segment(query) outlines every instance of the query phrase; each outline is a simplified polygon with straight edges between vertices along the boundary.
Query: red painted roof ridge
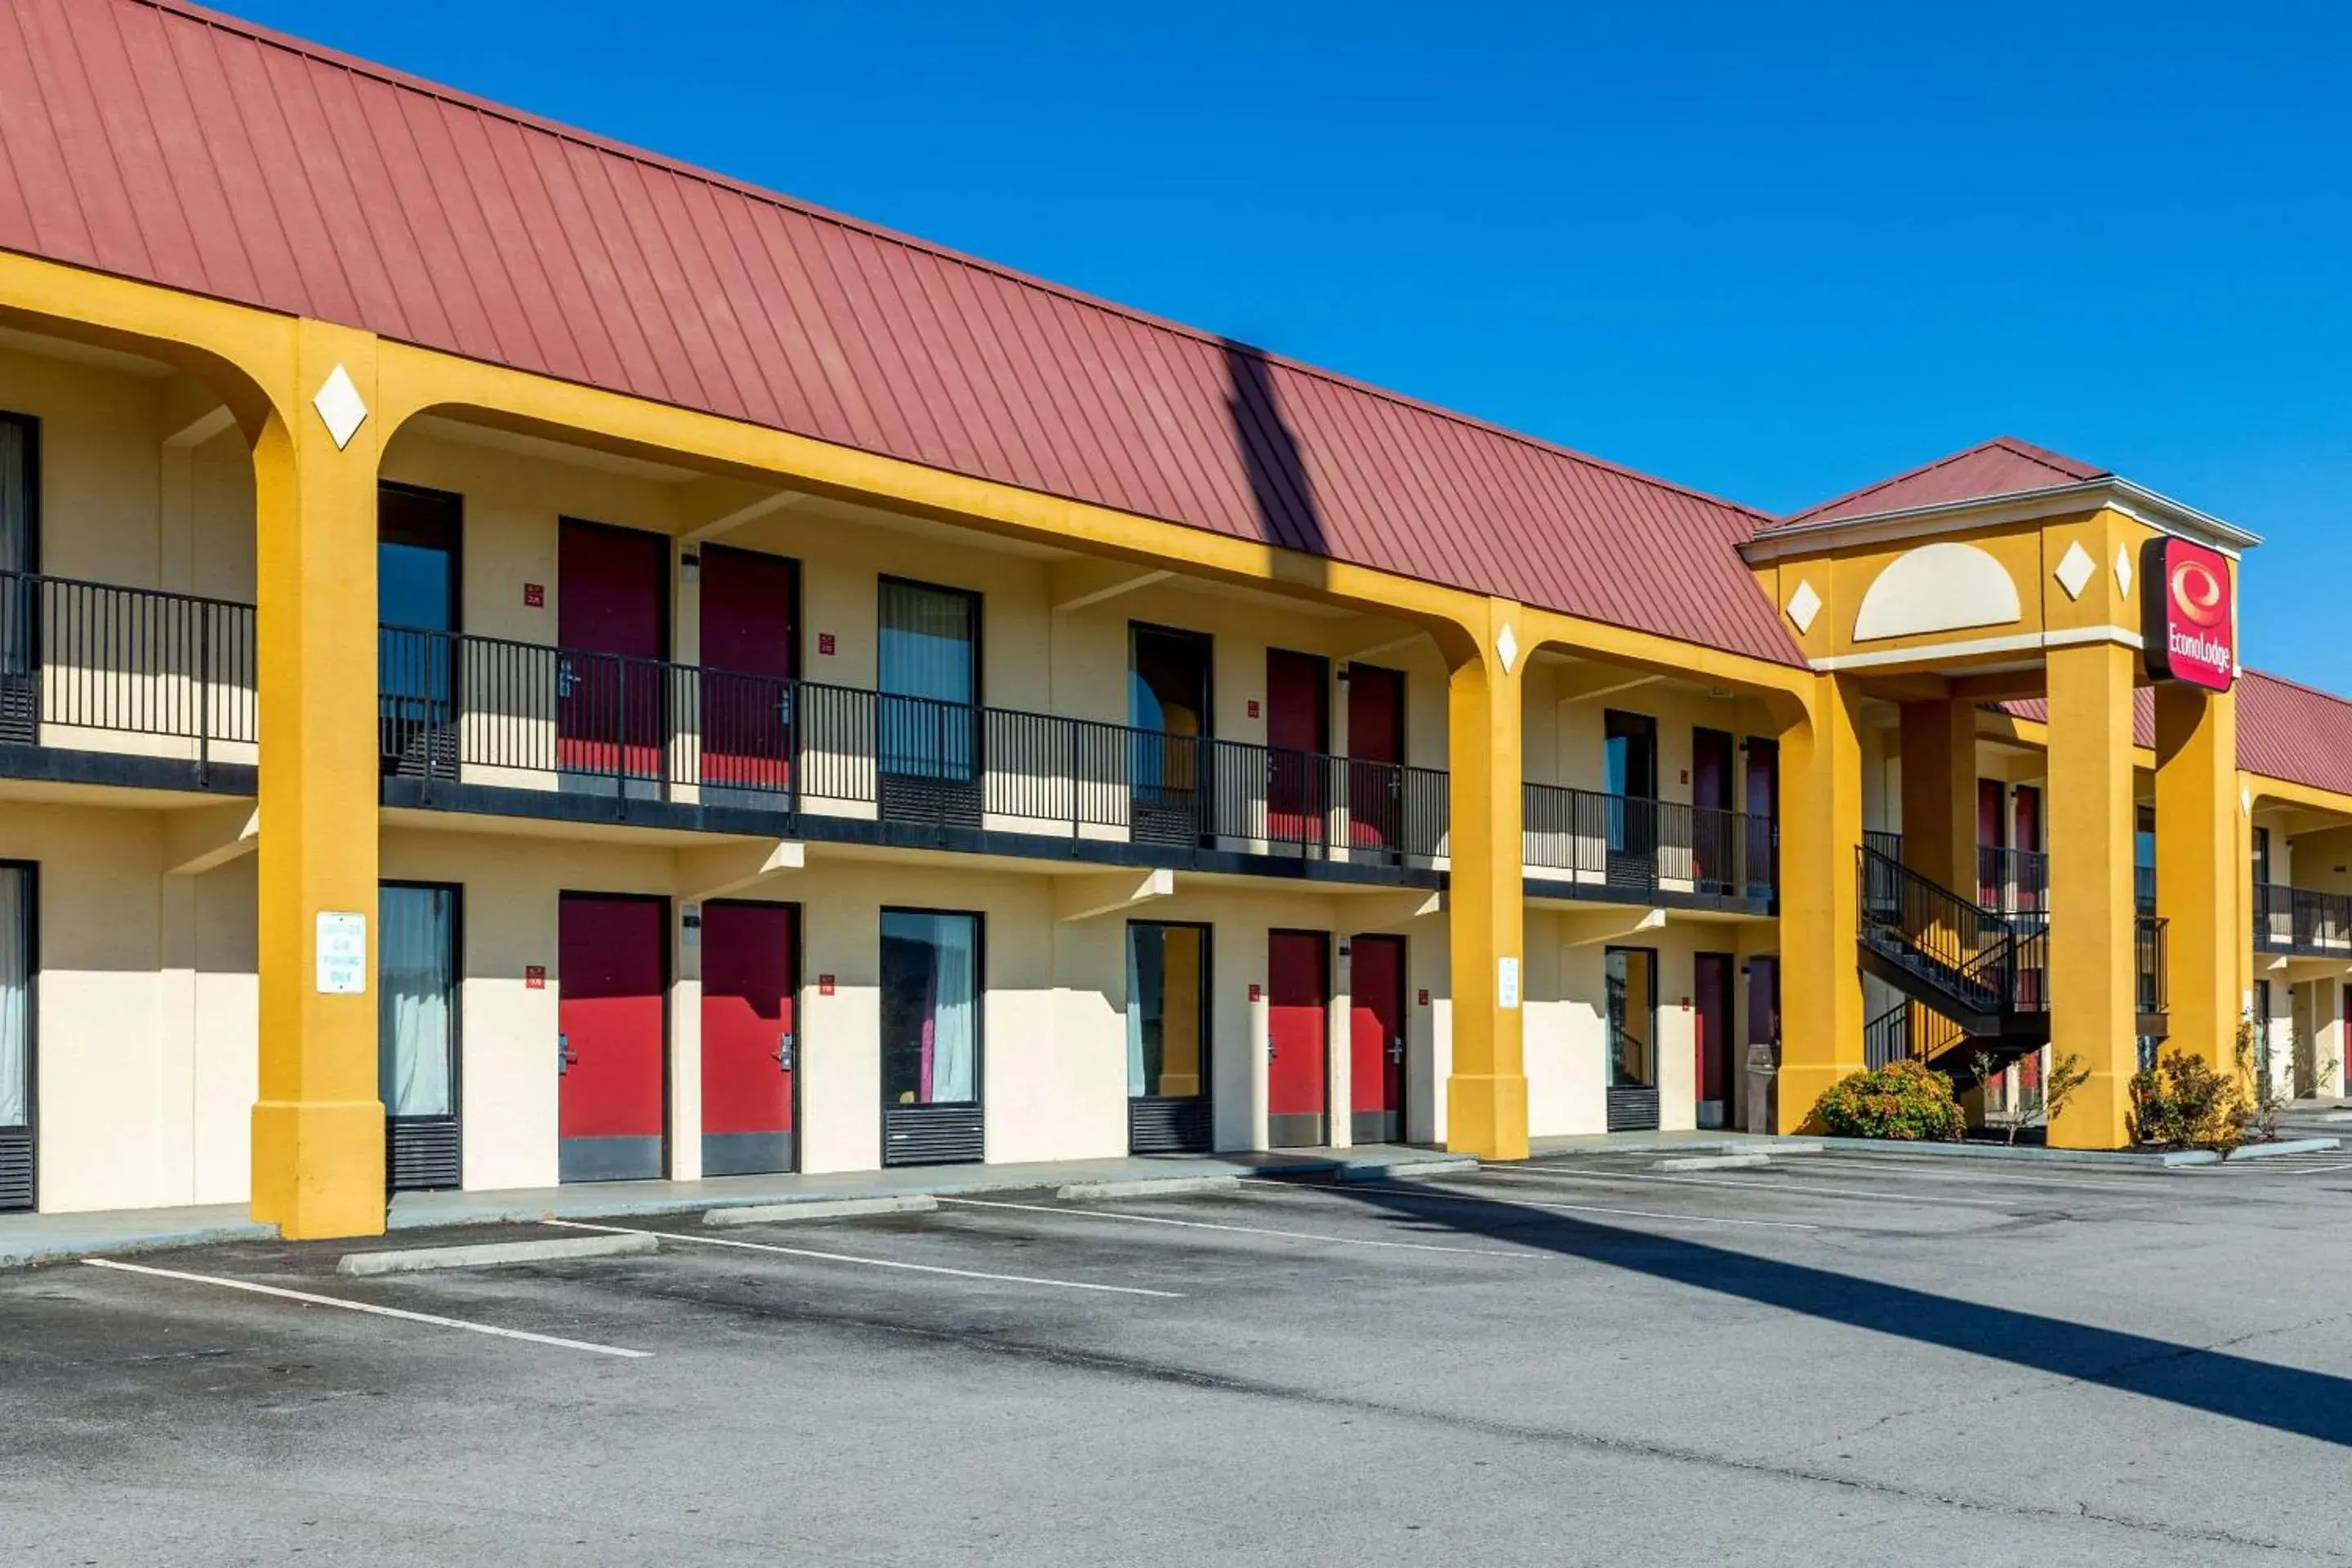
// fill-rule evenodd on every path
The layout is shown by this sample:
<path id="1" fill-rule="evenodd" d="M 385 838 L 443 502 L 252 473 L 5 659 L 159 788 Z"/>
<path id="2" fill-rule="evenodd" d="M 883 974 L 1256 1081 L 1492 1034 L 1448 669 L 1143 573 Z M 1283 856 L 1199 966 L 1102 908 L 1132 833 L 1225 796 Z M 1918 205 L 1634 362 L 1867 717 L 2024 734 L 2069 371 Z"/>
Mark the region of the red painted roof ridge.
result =
<path id="1" fill-rule="evenodd" d="M 1875 481 L 1777 520 L 1759 531 L 1791 526 L 1848 507 L 1872 494 L 1918 480 L 1948 467 L 1990 451 L 2002 450 L 2048 468 L 2074 482 L 2103 477 L 2111 471 L 2005 434 L 1990 439 Z M 1987 495 L 2009 492 L 1995 490 Z"/>
<path id="2" fill-rule="evenodd" d="M 1772 523 L 1769 511 L 1340 373 L 1076 289 L 927 238 L 843 213 L 707 168 L 488 99 L 185 0 L 131 0 L 152 10 L 173 13 L 280 49 L 616 156 L 786 208 L 814 219 L 921 251 L 1048 294 L 1294 372 L 1651 486 Z"/>

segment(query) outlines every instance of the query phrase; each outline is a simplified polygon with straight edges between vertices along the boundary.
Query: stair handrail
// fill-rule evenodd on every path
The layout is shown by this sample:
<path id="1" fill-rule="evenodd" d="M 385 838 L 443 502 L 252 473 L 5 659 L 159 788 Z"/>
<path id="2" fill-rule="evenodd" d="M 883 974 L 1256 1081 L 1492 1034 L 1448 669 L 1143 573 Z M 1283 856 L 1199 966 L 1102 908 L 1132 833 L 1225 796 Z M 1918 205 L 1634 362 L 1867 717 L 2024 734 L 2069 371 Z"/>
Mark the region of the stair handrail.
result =
<path id="1" fill-rule="evenodd" d="M 1948 973 L 1958 990 L 1984 993 L 1993 1004 L 2007 1008 L 2015 1003 L 2016 955 L 2021 934 L 2016 922 L 1930 879 L 1866 843 L 1857 847 L 1858 902 L 1864 921 L 1894 932 L 1903 946 Z"/>

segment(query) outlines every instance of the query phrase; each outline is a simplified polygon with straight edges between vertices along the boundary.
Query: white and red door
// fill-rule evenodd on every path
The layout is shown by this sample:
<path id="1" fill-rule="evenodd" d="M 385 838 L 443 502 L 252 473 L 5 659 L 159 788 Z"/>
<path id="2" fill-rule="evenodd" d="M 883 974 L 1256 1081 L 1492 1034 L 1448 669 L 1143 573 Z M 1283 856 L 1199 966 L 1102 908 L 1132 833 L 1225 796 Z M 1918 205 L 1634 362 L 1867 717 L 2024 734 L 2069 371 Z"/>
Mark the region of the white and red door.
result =
<path id="1" fill-rule="evenodd" d="M 1281 844 L 1318 845 L 1325 841 L 1328 784 L 1324 775 L 1329 739 L 1328 663 L 1322 657 L 1272 648 L 1268 652 L 1265 723 L 1267 742 L 1267 837 Z"/>
<path id="2" fill-rule="evenodd" d="M 1732 1125 L 1736 1074 L 1734 1056 L 1735 960 L 1731 954 L 1702 952 L 1694 955 L 1694 1016 L 1696 1123 L 1700 1129 L 1720 1129 Z"/>
<path id="3" fill-rule="evenodd" d="M 796 909 L 784 903 L 708 902 L 702 907 L 700 1039 L 703 1173 L 707 1176 L 786 1172 L 795 1164 L 794 1083 L 798 1057 L 796 1025 Z"/>
<path id="4" fill-rule="evenodd" d="M 1268 977 L 1268 1044 L 1267 1140 L 1272 1147 L 1315 1147 L 1328 1143 L 1328 1025 L 1330 998 L 1328 935 L 1319 931 L 1279 931 L 1270 933 Z"/>
<path id="5" fill-rule="evenodd" d="M 662 535 L 566 519 L 560 525 L 558 563 L 557 755 L 559 768 L 568 773 L 643 781 L 663 779 L 667 695 L 663 660 L 667 654 L 668 540 Z"/>
<path id="6" fill-rule="evenodd" d="M 1405 940 L 1401 936 L 1356 936 L 1349 944 L 1351 1136 L 1356 1142 L 1398 1142 L 1403 1140 L 1407 1049 Z"/>
<path id="7" fill-rule="evenodd" d="M 566 893 L 560 905 L 558 1042 L 560 1179 L 566 1182 L 659 1178 L 666 1169 L 666 1006 L 669 906 L 662 899 Z"/>
<path id="8" fill-rule="evenodd" d="M 1405 757 L 1405 681 L 1402 672 L 1355 663 L 1348 668 L 1348 806 L 1351 845 L 1358 847 L 1397 850 L 1403 840 L 1403 764 Z"/>
<path id="9" fill-rule="evenodd" d="M 797 564 L 787 558 L 710 545 L 702 551 L 699 571 L 700 609 L 702 780 L 705 785 L 774 794 L 787 793 L 792 784 L 793 697 L 791 681 L 797 674 Z"/>

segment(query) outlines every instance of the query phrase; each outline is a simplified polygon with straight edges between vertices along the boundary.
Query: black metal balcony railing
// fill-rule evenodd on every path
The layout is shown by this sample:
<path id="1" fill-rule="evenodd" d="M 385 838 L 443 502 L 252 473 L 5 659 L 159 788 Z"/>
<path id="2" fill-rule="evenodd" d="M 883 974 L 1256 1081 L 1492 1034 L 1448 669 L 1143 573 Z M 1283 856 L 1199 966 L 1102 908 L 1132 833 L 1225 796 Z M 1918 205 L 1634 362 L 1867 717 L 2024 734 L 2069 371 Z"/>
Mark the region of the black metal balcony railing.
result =
<path id="1" fill-rule="evenodd" d="M 2258 951 L 2314 956 L 2352 956 L 2352 896 L 2258 882 L 2252 885 L 2252 926 L 2254 944 Z"/>
<path id="2" fill-rule="evenodd" d="M 2049 863 L 2046 853 L 1985 845 L 1978 846 L 1978 898 L 1981 904 L 2008 915 L 2046 916 L 2048 912 Z"/>
<path id="3" fill-rule="evenodd" d="M 1772 897 L 1777 884 L 1777 835 L 1774 822 L 1766 816 L 1538 784 L 1527 784 L 1523 795 L 1523 858 L 1529 867 L 1564 874 L 1570 879 L 1640 895 L 1679 887 L 1704 896 L 1762 900 Z"/>
<path id="4" fill-rule="evenodd" d="M 254 608 L 230 601 L 29 574 L 0 572 L 0 742 L 72 745 L 56 731 L 78 729 L 150 736 L 185 742 L 200 768 L 210 762 L 215 743 L 252 743 L 258 738 Z"/>
<path id="5" fill-rule="evenodd" d="M 1038 713 L 982 707 L 472 636 L 388 627 L 380 632 L 380 748 L 385 772 L 425 779 L 600 790 L 661 799 L 692 787 L 703 803 L 1073 837 L 1097 837 L 1181 847 L 1399 863 L 1432 861 L 1446 853 L 1445 773 Z"/>

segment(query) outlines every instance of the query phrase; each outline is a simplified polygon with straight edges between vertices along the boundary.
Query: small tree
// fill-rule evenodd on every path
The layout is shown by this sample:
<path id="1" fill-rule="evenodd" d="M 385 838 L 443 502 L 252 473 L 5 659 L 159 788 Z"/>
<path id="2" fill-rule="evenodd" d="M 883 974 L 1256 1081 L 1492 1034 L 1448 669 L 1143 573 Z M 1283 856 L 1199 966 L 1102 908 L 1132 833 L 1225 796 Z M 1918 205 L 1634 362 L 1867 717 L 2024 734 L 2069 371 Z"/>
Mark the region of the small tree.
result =
<path id="1" fill-rule="evenodd" d="M 2272 1142 L 2278 1137 L 2280 1122 L 2288 1103 L 2278 1089 L 2264 1052 L 2257 1049 L 2258 1027 L 2267 1030 L 2268 1020 L 2258 1022 L 2250 1016 L 2241 1018 L 2235 1037 L 2235 1055 L 2240 1079 L 2252 1080 L 2251 1102 L 2244 1107 L 2242 1141 Z"/>

